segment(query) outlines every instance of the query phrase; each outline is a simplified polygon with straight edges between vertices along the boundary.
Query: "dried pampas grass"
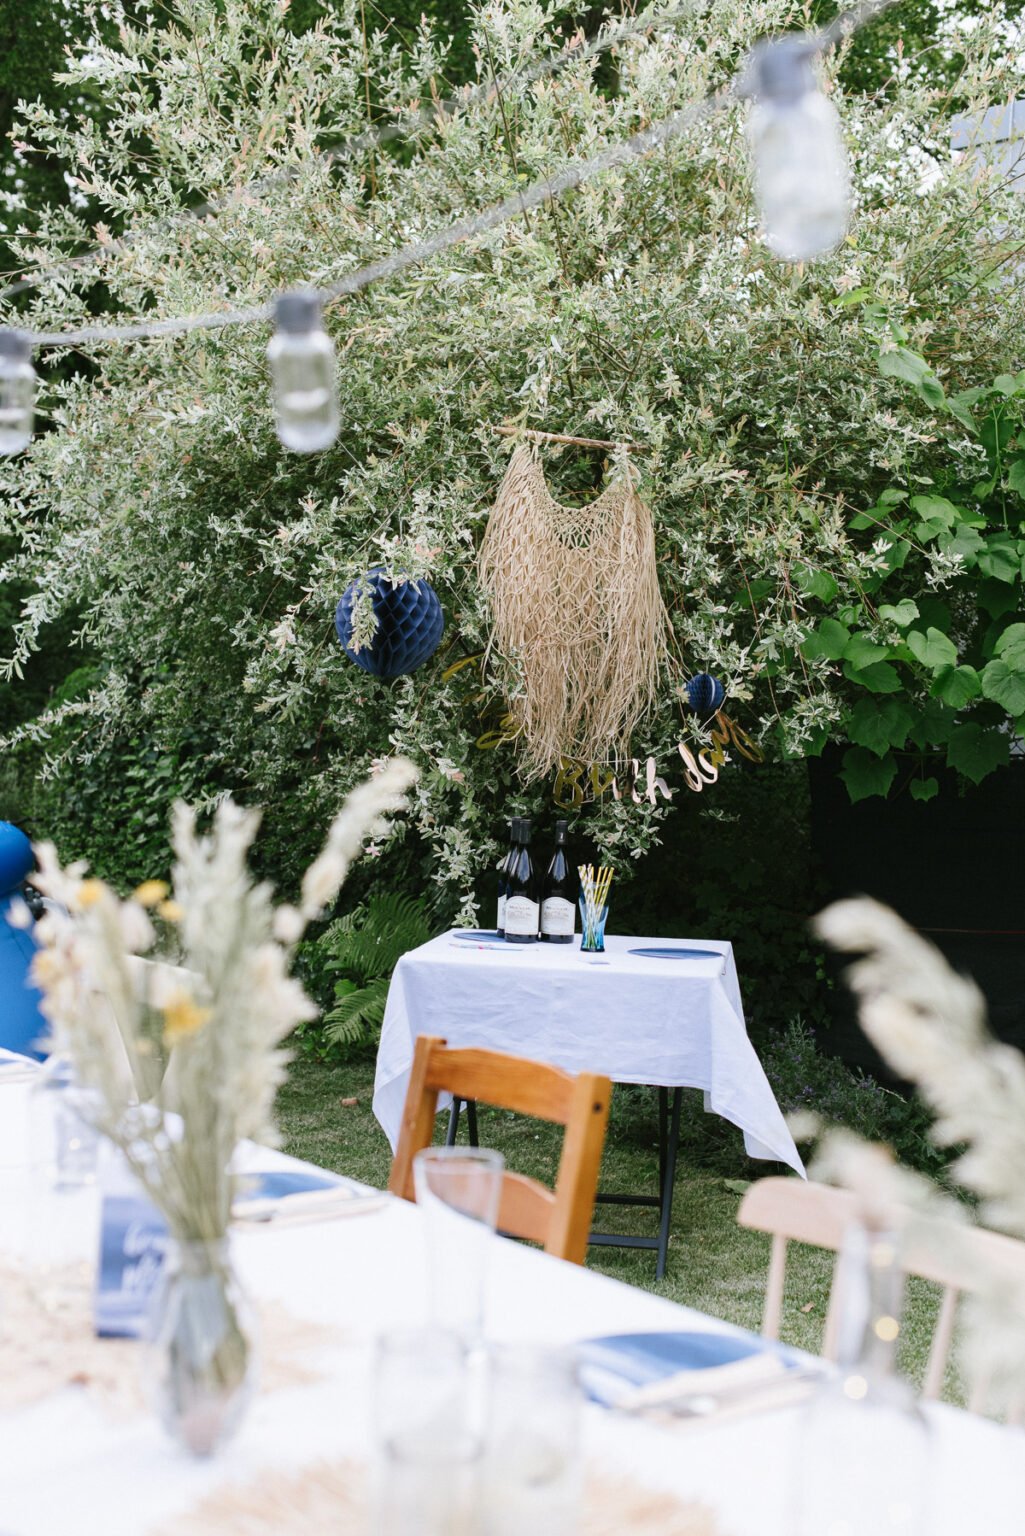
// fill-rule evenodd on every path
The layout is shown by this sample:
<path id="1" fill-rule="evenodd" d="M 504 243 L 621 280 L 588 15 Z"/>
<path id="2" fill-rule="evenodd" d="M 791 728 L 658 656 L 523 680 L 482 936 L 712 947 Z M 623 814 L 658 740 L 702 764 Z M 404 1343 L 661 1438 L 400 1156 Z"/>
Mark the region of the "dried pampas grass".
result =
<path id="1" fill-rule="evenodd" d="M 481 581 L 491 601 L 494 618 L 493 646 L 505 664 L 510 706 L 530 763 L 539 775 L 557 767 L 563 755 L 594 763 L 626 752 L 632 731 L 654 699 L 659 668 L 666 654 L 668 619 L 659 590 L 651 512 L 637 494 L 630 465 L 624 463 L 610 486 L 581 509 L 562 505 L 553 500 L 535 451 L 521 443 L 513 453 L 488 524 L 478 561 Z"/>

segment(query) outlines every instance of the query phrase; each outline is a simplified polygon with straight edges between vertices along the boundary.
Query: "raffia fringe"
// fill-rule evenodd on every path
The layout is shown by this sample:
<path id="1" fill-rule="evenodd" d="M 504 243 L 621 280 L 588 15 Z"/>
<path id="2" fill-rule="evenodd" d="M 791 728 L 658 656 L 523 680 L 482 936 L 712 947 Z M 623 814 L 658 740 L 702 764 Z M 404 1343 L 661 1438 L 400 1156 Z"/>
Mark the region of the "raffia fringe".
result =
<path id="1" fill-rule="evenodd" d="M 160 1532 L 158 1536 L 179 1536 L 186 1529 L 189 1536 L 309 1536 L 315 1532 L 345 1531 L 346 1536 L 372 1536 L 366 1469 L 354 1462 L 321 1462 L 297 1472 L 270 1474 L 244 1488 L 224 1488 Z M 632 1482 L 592 1476 L 587 1484 L 579 1536 L 721 1536 L 712 1513 L 700 1506 L 679 1501 L 671 1495 L 651 1492 Z"/>
<path id="2" fill-rule="evenodd" d="M 655 700 L 659 668 L 667 652 L 668 619 L 659 590 L 651 512 L 637 494 L 628 466 L 598 497 L 580 509 L 554 502 L 535 452 L 521 443 L 514 451 L 491 514 L 479 556 L 479 576 L 491 602 L 494 624 L 491 648 L 500 657 L 508 699 L 529 762 L 539 775 L 558 767 L 561 755 L 592 762 L 625 753 L 632 730 Z"/>

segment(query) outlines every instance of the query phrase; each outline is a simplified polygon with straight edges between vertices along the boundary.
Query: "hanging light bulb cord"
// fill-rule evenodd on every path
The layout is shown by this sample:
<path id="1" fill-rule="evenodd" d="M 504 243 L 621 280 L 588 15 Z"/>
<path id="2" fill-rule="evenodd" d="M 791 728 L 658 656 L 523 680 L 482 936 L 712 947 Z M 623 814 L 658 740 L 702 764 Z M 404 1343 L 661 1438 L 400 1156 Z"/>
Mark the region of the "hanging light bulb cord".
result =
<path id="1" fill-rule="evenodd" d="M 744 74 L 742 70 L 717 90 L 630 137 L 583 160 L 572 162 L 535 181 L 528 187 L 475 214 L 464 216 L 425 240 L 408 245 L 349 274 L 330 285 L 313 290 L 325 304 L 358 293 L 375 282 L 391 278 L 458 245 L 481 236 L 609 171 L 623 166 L 682 136 L 737 97 Z M 252 307 L 119 325 L 92 325 L 61 332 L 22 332 L 33 348 L 75 347 L 95 343 L 148 339 L 269 321 L 274 315 L 274 301 Z M 809 48 L 821 53 L 837 45 L 899 0 L 867 0 L 840 15 L 823 30 L 808 35 Z M 420 114 L 377 135 L 365 134 L 337 154 L 354 152 L 355 147 L 379 142 L 430 120 L 431 114 Z M 599 51 L 598 42 L 589 49 L 563 53 L 536 70 L 532 78 Z M 639 25 L 598 41 L 603 49 L 653 25 Z M 691 11 L 690 6 L 657 19 L 666 25 Z M 473 93 L 478 97 L 489 95 L 492 85 Z"/>

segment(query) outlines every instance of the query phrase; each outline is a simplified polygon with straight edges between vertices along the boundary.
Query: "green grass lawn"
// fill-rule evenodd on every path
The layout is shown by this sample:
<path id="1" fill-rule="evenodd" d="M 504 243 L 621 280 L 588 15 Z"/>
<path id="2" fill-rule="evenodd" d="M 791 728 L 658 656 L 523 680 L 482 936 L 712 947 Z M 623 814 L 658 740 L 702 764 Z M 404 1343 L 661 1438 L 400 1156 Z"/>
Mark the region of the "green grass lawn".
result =
<path id="1" fill-rule="evenodd" d="M 740 1131 L 703 1111 L 700 1093 L 685 1094 L 667 1274 L 656 1282 L 654 1251 L 592 1248 L 586 1262 L 594 1269 L 750 1329 L 759 1329 L 770 1239 L 736 1226 L 740 1192 L 727 1184 L 781 1171 L 776 1165 L 753 1163 L 745 1155 Z M 387 1180 L 392 1153 L 372 1113 L 373 1061 L 369 1058 L 333 1066 L 299 1058 L 279 1096 L 278 1109 L 287 1152 L 381 1187 Z M 657 1185 L 657 1119 L 655 1090 L 615 1088 L 600 1188 L 611 1191 L 655 1192 Z M 833 1266 L 832 1254 L 791 1244 L 782 1334 L 787 1341 L 816 1352 L 820 1346 Z M 502 1151 L 511 1167 L 553 1183 L 562 1134 L 544 1123 L 482 1107 L 479 1124 L 481 1143 Z M 905 1368 L 921 1379 L 938 1304 L 937 1289 L 915 1280 L 910 1286 L 904 1333 Z M 655 1234 L 657 1213 L 651 1208 L 599 1207 L 595 1225 L 611 1230 Z M 447 1115 L 439 1117 L 438 1140 L 442 1139 Z"/>

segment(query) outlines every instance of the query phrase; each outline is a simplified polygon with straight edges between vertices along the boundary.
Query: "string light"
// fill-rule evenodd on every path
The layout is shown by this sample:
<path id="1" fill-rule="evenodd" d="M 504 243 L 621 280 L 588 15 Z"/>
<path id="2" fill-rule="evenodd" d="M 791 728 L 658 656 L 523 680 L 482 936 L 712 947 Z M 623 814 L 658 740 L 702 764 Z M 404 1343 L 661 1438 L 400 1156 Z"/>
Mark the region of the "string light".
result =
<path id="1" fill-rule="evenodd" d="M 753 98 L 746 131 L 753 161 L 755 197 L 763 223 L 766 245 L 783 261 L 796 262 L 814 258 L 834 249 L 845 236 L 850 216 L 850 178 L 837 108 L 819 90 L 814 63 L 821 46 L 818 40 L 804 33 L 763 40 L 752 51 L 746 76 L 737 92 Z"/>
<path id="2" fill-rule="evenodd" d="M 278 299 L 275 308 L 276 330 L 267 348 L 273 380 L 277 435 L 284 446 L 298 453 L 316 452 L 328 447 L 337 437 L 339 422 L 335 385 L 335 355 L 332 342 L 322 327 L 320 297 L 314 290 L 288 292 Z"/>
<path id="3" fill-rule="evenodd" d="M 26 333 L 3 326 L 0 330 L 0 455 L 13 455 L 26 448 L 32 439 L 34 418 L 34 397 L 36 376 L 31 359 L 31 343 Z"/>
<path id="4" fill-rule="evenodd" d="M 0 454 L 15 454 L 31 441 L 35 376 L 31 360 L 32 347 L 70 347 L 95 342 L 149 339 L 276 319 L 277 329 L 267 348 L 273 377 L 278 437 L 294 452 L 316 452 L 331 445 L 338 433 L 334 350 L 319 318 L 321 301 L 349 296 L 557 198 L 604 171 L 620 167 L 668 143 L 737 98 L 754 97 L 748 130 L 755 162 L 755 188 L 770 247 L 785 260 L 801 260 L 831 248 L 844 236 L 849 212 L 849 184 L 838 114 L 817 88 L 811 59 L 842 41 L 900 0 L 861 0 L 818 33 L 764 40 L 752 50 L 745 72 L 699 100 L 604 151 L 563 167 L 477 214 L 464 217 L 425 240 L 376 261 L 321 290 L 303 290 L 282 295 L 274 305 L 118 325 L 92 325 L 65 332 L 22 332 L 0 326 Z M 535 71 L 538 75 L 583 59 L 622 39 L 622 32 L 545 62 Z M 428 120 L 427 112 L 363 136 L 333 154 L 342 158 L 371 138 L 381 142 Z M 0 298 L 41 281 L 46 272 L 5 289 Z M 91 262 L 88 254 L 50 269 L 51 273 Z M 659 25 L 688 12 L 665 12 Z M 466 105 L 486 89 L 481 87 L 463 102 L 443 106 Z M 224 203 L 194 211 L 199 217 Z M 644 23 L 625 30 L 649 30 Z"/>

